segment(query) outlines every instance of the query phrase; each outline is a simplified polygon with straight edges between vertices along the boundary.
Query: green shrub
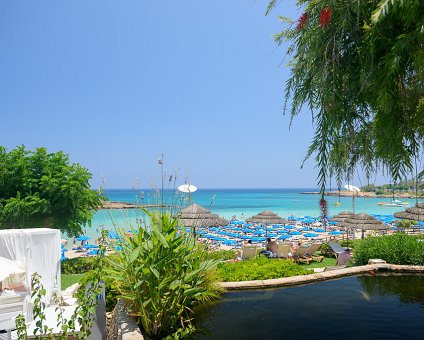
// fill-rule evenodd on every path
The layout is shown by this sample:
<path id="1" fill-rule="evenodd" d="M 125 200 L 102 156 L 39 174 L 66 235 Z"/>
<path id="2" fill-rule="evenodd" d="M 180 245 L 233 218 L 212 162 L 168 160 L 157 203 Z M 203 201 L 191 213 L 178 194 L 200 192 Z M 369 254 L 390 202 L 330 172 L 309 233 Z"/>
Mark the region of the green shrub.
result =
<path id="1" fill-rule="evenodd" d="M 188 333 L 193 329 L 191 323 L 193 306 L 204 302 L 208 302 L 219 296 L 219 291 L 214 281 L 213 269 L 219 261 L 208 258 L 205 245 L 196 243 L 191 235 L 183 231 L 178 231 L 178 220 L 169 213 L 163 213 L 146 211 L 150 219 L 150 227 L 143 226 L 131 237 L 126 236 L 125 231 L 120 230 L 122 250 L 114 256 L 106 257 L 109 264 L 109 276 L 116 284 L 122 298 L 127 302 L 131 312 L 138 317 L 142 333 L 150 338 L 161 338 L 172 335 L 176 337 Z"/>
<path id="2" fill-rule="evenodd" d="M 373 237 L 369 237 L 357 243 L 354 254 L 354 260 L 356 265 L 363 265 L 367 264 L 369 259 L 378 258 L 392 264 L 411 265 L 424 265 L 424 242 L 418 242 L 417 238 L 403 233 L 397 233 L 392 235 Z"/>
<path id="3" fill-rule="evenodd" d="M 89 271 L 94 269 L 95 259 L 94 257 L 78 257 L 80 258 L 67 259 L 66 261 L 62 262 L 61 263 L 61 273 L 64 274 L 83 274 Z"/>
<path id="4" fill-rule="evenodd" d="M 211 251 L 207 252 L 207 257 L 210 259 L 225 261 L 226 260 L 231 260 L 236 259 L 237 253 L 236 251 L 232 250 L 220 250 L 216 251 Z"/>
<path id="5" fill-rule="evenodd" d="M 109 278 L 102 274 L 101 280 L 105 283 L 105 293 L 106 307 L 106 311 L 109 312 L 113 310 L 116 304 L 119 293 L 116 286 L 115 282 Z M 76 296 L 80 302 L 83 301 L 83 297 L 85 293 L 85 288 L 88 283 L 94 281 L 96 277 L 96 272 L 93 270 L 89 270 L 79 281 L 80 287 L 77 292 Z"/>
<path id="6" fill-rule="evenodd" d="M 360 240 L 355 240 L 351 239 L 350 238 L 348 242 L 346 239 L 340 241 L 340 245 L 343 247 L 347 247 L 348 246 L 350 248 L 355 249 L 357 244 L 358 244 L 359 241 L 360 243 Z"/>
<path id="7" fill-rule="evenodd" d="M 237 262 L 227 262 L 219 264 L 217 268 L 217 274 L 220 280 L 226 282 L 256 280 L 260 280 L 278 278 L 300 275 L 303 275 L 313 273 L 313 271 L 302 268 L 290 260 L 284 260 L 270 259 L 263 257 L 258 257 L 258 258 Z"/>

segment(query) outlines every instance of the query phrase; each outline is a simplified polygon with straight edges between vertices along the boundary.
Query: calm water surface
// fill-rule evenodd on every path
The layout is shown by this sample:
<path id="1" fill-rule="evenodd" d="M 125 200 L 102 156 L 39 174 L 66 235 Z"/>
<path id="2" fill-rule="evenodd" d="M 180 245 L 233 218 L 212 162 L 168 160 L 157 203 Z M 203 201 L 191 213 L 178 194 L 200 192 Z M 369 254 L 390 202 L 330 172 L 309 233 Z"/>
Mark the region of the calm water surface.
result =
<path id="1" fill-rule="evenodd" d="M 384 276 L 359 276 L 289 288 L 244 291 L 226 293 L 223 300 L 218 304 L 199 312 L 197 327 L 203 327 L 203 334 L 198 334 L 195 339 L 402 339 L 424 339 L 424 276 L 403 275 L 399 276 L 388 275 Z"/>

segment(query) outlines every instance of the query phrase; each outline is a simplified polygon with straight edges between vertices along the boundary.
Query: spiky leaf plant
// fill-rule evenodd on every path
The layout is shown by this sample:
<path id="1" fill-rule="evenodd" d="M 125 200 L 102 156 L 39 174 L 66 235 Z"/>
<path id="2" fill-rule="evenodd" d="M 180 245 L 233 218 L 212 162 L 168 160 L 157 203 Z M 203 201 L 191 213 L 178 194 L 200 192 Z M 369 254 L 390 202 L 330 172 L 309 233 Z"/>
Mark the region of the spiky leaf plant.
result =
<path id="1" fill-rule="evenodd" d="M 164 213 L 145 211 L 150 219 L 150 226 L 142 226 L 135 230 L 132 236 L 127 236 L 122 229 L 120 233 L 122 250 L 117 254 L 108 258 L 110 266 L 109 276 L 116 281 L 118 289 L 127 303 L 131 313 L 138 317 L 143 334 L 151 338 L 160 338 L 188 328 L 192 328 L 190 321 L 192 308 L 196 303 L 207 302 L 219 296 L 219 288 L 210 280 L 215 277 L 209 273 L 218 264 L 219 260 L 208 259 L 203 245 L 196 243 L 192 236 L 184 231 L 178 229 L 178 220 L 169 213 Z"/>

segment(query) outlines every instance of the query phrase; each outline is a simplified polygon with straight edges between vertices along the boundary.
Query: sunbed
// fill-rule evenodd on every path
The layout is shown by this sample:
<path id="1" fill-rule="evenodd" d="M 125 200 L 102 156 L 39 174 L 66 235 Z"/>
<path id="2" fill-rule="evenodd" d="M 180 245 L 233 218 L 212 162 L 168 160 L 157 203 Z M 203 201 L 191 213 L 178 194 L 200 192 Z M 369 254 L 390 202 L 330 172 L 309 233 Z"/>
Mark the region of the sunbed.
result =
<path id="1" fill-rule="evenodd" d="M 281 241 L 277 242 L 277 246 L 278 245 L 276 258 L 285 258 L 287 259 L 291 250 L 291 242 L 289 241 Z"/>
<path id="2" fill-rule="evenodd" d="M 310 257 L 305 257 L 305 256 L 306 251 L 310 248 L 310 245 L 306 245 L 300 245 L 297 249 L 293 255 L 293 260 L 298 263 L 299 262 L 305 262 L 309 264 L 312 262 L 312 258 Z"/>
<path id="3" fill-rule="evenodd" d="M 244 260 L 257 257 L 256 256 L 257 250 L 257 246 L 255 245 L 243 245 L 242 250 L 241 256 L 241 260 Z"/>
<path id="4" fill-rule="evenodd" d="M 333 256 L 334 255 L 336 259 L 338 258 L 339 254 L 343 253 L 346 250 L 337 242 L 331 241 L 326 244 L 331 248 L 326 250 L 326 252 L 331 256 Z"/>
<path id="5" fill-rule="evenodd" d="M 308 258 L 308 257 L 315 261 L 320 262 L 323 260 L 324 256 L 317 256 L 313 254 L 318 250 L 318 249 L 320 246 L 320 244 L 316 243 L 312 244 L 311 244 L 309 248 L 306 251 L 304 255 L 304 257 Z"/>

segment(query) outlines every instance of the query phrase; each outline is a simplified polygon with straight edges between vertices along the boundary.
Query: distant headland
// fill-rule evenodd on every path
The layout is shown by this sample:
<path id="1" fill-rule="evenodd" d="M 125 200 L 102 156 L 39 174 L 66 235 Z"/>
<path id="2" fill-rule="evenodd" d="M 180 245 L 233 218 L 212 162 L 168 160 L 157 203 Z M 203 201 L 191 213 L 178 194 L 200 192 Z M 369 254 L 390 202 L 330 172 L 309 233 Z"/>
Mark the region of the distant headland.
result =
<path id="1" fill-rule="evenodd" d="M 371 192 L 361 191 L 354 196 L 358 197 L 379 198 L 403 198 L 410 199 L 415 198 L 415 195 L 410 193 L 404 192 L 399 192 L 392 194 L 378 194 L 374 192 Z M 325 196 L 335 196 L 348 197 L 352 197 L 353 193 L 353 192 L 346 190 L 341 190 L 340 192 L 338 191 L 329 191 L 325 192 Z M 299 194 L 312 194 L 317 195 L 321 193 L 317 192 L 302 192 Z"/>

